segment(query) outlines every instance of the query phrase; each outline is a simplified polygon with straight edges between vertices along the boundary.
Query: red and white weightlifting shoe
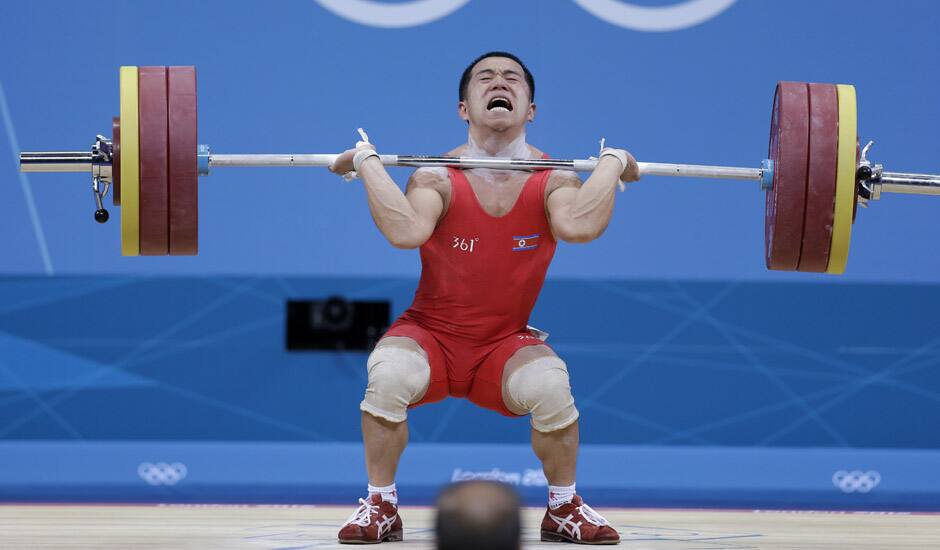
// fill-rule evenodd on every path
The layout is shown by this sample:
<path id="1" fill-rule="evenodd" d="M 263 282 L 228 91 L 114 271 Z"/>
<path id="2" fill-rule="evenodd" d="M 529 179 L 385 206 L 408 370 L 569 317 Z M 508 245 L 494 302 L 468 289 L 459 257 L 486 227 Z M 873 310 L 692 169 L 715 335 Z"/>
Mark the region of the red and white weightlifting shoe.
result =
<path id="1" fill-rule="evenodd" d="M 346 521 L 339 532 L 338 541 L 343 544 L 373 544 L 403 540 L 403 525 L 396 505 L 382 499 L 380 494 L 373 494 L 367 499 L 359 499 L 360 507 Z"/>
<path id="2" fill-rule="evenodd" d="M 548 508 L 541 524 L 541 540 L 551 542 L 566 542 L 596 545 L 606 544 L 611 545 L 620 543 L 619 533 L 609 525 L 606 519 L 596 512 L 583 502 L 580 496 L 575 495 L 572 501 L 554 509 Z"/>

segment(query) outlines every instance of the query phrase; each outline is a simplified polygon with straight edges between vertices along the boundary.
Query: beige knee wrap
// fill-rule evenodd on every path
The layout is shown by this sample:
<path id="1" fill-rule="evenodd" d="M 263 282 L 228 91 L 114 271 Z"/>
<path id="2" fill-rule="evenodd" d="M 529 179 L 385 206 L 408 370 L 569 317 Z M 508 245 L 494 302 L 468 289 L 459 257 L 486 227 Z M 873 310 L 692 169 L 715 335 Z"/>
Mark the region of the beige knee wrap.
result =
<path id="1" fill-rule="evenodd" d="M 565 362 L 557 357 L 541 357 L 523 365 L 510 374 L 505 383 L 504 394 L 507 407 L 513 412 L 519 414 L 531 413 L 531 425 L 540 432 L 551 432 L 567 427 L 576 421 L 579 415 L 574 403 Z"/>
<path id="2" fill-rule="evenodd" d="M 363 401 L 360 404 L 360 410 L 392 422 L 404 422 L 407 417 L 407 406 L 421 399 L 429 386 L 430 376 L 430 367 L 427 359 L 418 352 L 389 345 L 376 347 L 367 360 L 368 376 L 368 383 Z"/>

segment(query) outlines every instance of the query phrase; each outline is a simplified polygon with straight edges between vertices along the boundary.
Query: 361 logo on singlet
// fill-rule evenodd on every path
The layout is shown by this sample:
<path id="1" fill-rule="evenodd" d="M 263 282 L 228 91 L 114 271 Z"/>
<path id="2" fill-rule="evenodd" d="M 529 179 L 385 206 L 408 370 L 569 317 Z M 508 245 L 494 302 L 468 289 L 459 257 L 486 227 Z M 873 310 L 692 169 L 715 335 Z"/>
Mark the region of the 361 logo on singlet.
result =
<path id="1" fill-rule="evenodd" d="M 532 235 L 513 236 L 512 248 L 513 252 L 531 250 L 537 248 L 539 245 L 540 234 L 530 234 Z"/>
<path id="2" fill-rule="evenodd" d="M 453 241 L 452 248 L 457 249 L 461 251 L 472 253 L 474 249 L 475 244 L 480 241 L 479 237 L 471 238 L 470 239 L 454 236 Z"/>

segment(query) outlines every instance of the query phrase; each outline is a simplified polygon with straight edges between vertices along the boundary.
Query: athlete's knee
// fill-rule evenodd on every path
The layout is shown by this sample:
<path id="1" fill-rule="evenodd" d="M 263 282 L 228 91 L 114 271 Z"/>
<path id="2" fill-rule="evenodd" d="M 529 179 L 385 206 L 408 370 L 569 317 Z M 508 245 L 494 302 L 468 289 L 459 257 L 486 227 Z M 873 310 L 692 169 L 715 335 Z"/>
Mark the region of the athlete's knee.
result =
<path id="1" fill-rule="evenodd" d="M 362 411 L 393 422 L 404 422 L 407 417 L 407 406 L 421 399 L 429 386 L 430 378 L 430 366 L 427 359 L 419 352 L 395 346 L 386 345 L 376 347 L 367 360 L 368 374 L 368 383 L 364 398 L 360 405 Z"/>
<path id="2" fill-rule="evenodd" d="M 504 395 L 507 406 L 510 410 L 519 414 L 531 413 L 531 424 L 537 430 L 543 432 L 555 431 L 568 427 L 576 421 L 579 415 L 571 391 L 568 373 L 565 362 L 556 356 L 549 356 L 535 359 L 519 367 L 509 374 L 505 384 Z"/>

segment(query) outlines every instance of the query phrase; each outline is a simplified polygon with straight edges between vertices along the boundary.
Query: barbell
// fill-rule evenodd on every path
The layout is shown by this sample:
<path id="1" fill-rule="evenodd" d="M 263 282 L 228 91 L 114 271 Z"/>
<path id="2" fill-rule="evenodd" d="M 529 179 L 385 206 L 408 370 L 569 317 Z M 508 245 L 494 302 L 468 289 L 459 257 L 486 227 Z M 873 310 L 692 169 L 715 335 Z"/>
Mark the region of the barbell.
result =
<path id="1" fill-rule="evenodd" d="M 773 101 L 768 158 L 756 168 L 639 162 L 640 175 L 728 179 L 759 182 L 766 195 L 765 230 L 765 264 L 772 270 L 841 273 L 845 270 L 857 205 L 880 199 L 882 193 L 940 195 L 940 175 L 889 172 L 866 158 L 871 142 L 863 149 L 859 148 L 855 88 L 850 85 L 778 81 Z M 198 250 L 198 177 L 217 167 L 275 166 L 294 167 L 328 167 L 338 154 L 216 154 L 206 145 L 198 145 L 196 77 L 195 67 L 120 67 L 120 116 L 112 119 L 112 139 L 98 134 L 90 152 L 21 152 L 20 169 L 27 172 L 91 172 L 96 209 L 94 218 L 103 224 L 110 217 L 102 202 L 112 187 L 114 204 L 121 207 L 121 246 L 123 255 L 195 255 Z M 477 168 L 528 170 L 555 169 L 589 173 L 597 166 L 597 159 L 528 159 L 379 155 L 385 166 Z"/>

